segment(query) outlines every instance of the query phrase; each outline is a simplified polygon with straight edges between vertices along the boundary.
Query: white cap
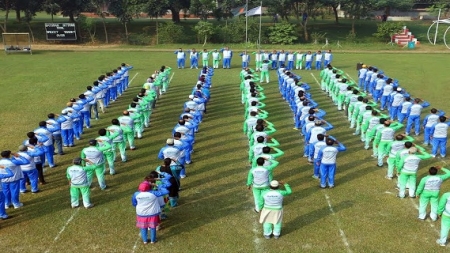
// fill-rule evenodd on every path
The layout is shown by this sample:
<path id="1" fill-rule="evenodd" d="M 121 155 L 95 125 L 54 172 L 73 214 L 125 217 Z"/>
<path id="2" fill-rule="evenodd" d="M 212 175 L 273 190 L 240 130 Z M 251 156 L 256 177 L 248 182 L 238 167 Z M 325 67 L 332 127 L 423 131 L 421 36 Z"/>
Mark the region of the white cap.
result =
<path id="1" fill-rule="evenodd" d="M 166 142 L 166 144 L 171 145 L 175 144 L 174 143 L 174 139 L 172 138 L 168 138 Z"/>
<path id="2" fill-rule="evenodd" d="M 194 99 L 194 95 L 189 95 L 189 99 Z"/>
<path id="3" fill-rule="evenodd" d="M 156 74 L 152 74 L 151 76 L 154 80 L 156 78 Z"/>
<path id="4" fill-rule="evenodd" d="M 398 87 L 397 90 L 398 91 L 402 91 L 402 88 Z"/>
<path id="5" fill-rule="evenodd" d="M 270 186 L 275 188 L 279 186 L 279 182 L 277 180 L 273 180 L 270 182 Z"/>

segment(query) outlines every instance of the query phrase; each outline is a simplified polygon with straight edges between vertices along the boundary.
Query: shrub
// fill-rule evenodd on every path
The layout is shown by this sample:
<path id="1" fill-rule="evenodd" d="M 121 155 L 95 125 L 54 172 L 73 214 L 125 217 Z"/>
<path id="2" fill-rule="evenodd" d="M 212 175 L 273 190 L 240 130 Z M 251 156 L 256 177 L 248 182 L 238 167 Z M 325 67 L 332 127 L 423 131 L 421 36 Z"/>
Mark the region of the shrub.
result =
<path id="1" fill-rule="evenodd" d="M 376 37 L 384 41 L 390 41 L 392 36 L 402 30 L 402 29 L 404 25 L 403 23 L 395 22 L 382 22 L 377 25 L 377 32 L 373 34 Z"/>
<path id="2" fill-rule="evenodd" d="M 180 40 L 183 36 L 183 27 L 172 22 L 167 22 L 169 23 L 160 23 L 158 29 L 158 41 L 161 45 L 162 43 L 173 44 L 179 42 Z"/>
<path id="3" fill-rule="evenodd" d="M 296 25 L 285 22 L 281 22 L 283 23 L 278 23 L 268 29 L 270 30 L 269 34 L 269 41 L 273 44 L 277 44 L 286 45 L 293 44 L 296 39 L 297 39 L 296 32 Z"/>

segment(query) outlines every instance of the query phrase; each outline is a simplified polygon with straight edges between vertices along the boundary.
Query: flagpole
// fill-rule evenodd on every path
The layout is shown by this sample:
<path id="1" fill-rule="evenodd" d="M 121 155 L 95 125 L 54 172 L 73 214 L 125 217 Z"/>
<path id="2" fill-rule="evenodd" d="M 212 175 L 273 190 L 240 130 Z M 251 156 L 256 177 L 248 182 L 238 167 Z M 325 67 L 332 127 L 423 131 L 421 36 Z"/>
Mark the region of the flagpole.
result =
<path id="1" fill-rule="evenodd" d="M 261 29 L 262 23 L 262 0 L 261 2 L 260 9 L 261 7 L 260 17 L 259 32 L 259 37 L 258 41 L 259 41 L 258 45 L 258 49 L 260 49 L 261 41 L 261 31 L 262 27 Z"/>
<path id="2" fill-rule="evenodd" d="M 247 49 L 248 35 L 248 14 L 247 16 L 248 12 L 248 0 L 246 0 L 246 4 L 245 13 L 246 17 L 244 18 L 246 18 L 245 22 L 246 26 L 246 32 L 245 43 Z"/>

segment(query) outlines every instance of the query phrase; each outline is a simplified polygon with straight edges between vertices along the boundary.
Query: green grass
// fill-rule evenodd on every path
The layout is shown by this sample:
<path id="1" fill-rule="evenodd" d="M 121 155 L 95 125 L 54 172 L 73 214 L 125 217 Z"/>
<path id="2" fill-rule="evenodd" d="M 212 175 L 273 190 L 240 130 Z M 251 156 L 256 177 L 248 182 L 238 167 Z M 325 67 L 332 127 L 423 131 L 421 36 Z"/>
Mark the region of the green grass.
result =
<path id="1" fill-rule="evenodd" d="M 108 126 L 111 119 L 118 116 L 132 99 L 147 76 L 162 65 L 174 66 L 174 55 L 170 53 L 144 52 L 89 51 L 67 52 L 37 51 L 33 56 L 22 54 L 0 57 L 1 66 L 8 66 L 2 75 L 0 123 L 1 135 L 0 149 L 16 149 L 28 131 L 34 129 L 38 121 L 45 119 L 47 113 L 60 111 L 68 99 L 81 93 L 97 76 L 124 61 L 134 65 L 130 78 L 138 73 L 128 91 L 112 105 L 99 121 L 93 121 L 93 128 L 87 130 L 75 148 L 66 149 L 67 156 L 54 156 L 59 166 L 46 172 L 48 183 L 38 195 L 22 194 L 23 208 L 7 211 L 13 218 L 0 223 L 0 233 L 3 247 L 11 252 L 132 252 L 136 242 L 135 252 L 347 252 L 338 229 L 343 231 L 353 252 L 439 252 L 440 248 L 434 243 L 438 235 L 428 222 L 419 222 L 411 199 L 398 200 L 395 196 L 394 182 L 384 179 L 385 169 L 380 169 L 348 127 L 348 123 L 319 89 L 310 73 L 318 77 L 318 71 L 296 71 L 311 85 L 313 97 L 327 113 L 325 118 L 336 127 L 329 132 L 347 146 L 348 150 L 339 155 L 335 189 L 320 191 L 317 182 L 311 178 L 312 169 L 301 156 L 302 142 L 298 132 L 294 131 L 291 112 L 279 95 L 274 72 L 271 73 L 272 83 L 264 86 L 269 120 L 274 123 L 278 131 L 274 134 L 285 153 L 274 173 L 276 178 L 288 182 L 293 188 L 294 194 L 285 198 L 285 212 L 282 236 L 279 240 L 264 240 L 257 215 L 252 211 L 252 196 L 245 186 L 247 171 L 247 141 L 242 132 L 243 110 L 240 103 L 239 82 L 239 58 L 233 59 L 234 70 L 217 70 L 213 78 L 212 97 L 207 114 L 197 135 L 192 165 L 187 166 L 188 177 L 182 181 L 184 189 L 181 193 L 180 206 L 169 212 L 170 218 L 163 223 L 164 229 L 158 233 L 159 241 L 156 245 L 142 246 L 135 225 L 135 214 L 130 199 L 143 177 L 160 163 L 155 156 L 170 134 L 188 94 L 195 83 L 197 70 L 176 70 L 169 92 L 159 101 L 152 117 L 152 126 L 144 132 L 144 138 L 137 141 L 137 151 L 127 151 L 130 159 L 127 163 L 117 163 L 117 176 L 105 176 L 110 191 L 102 192 L 97 188 L 92 191 L 92 201 L 97 206 L 89 210 L 74 210 L 70 208 L 68 188 L 64 170 L 99 128 Z M 446 70 L 447 55 L 430 54 L 363 54 L 335 53 L 335 65 L 356 78 L 355 64 L 360 61 L 380 67 L 390 76 L 400 80 L 400 84 L 413 94 L 428 100 L 437 108 L 449 111 L 446 96 L 439 94 L 447 87 Z M 429 164 L 442 164 L 441 160 L 436 159 L 424 162 L 419 174 L 423 176 Z M 442 191 L 450 190 L 449 184 L 445 183 Z M 327 195 L 335 215 L 329 210 Z M 65 225 L 71 216 L 73 221 Z"/>

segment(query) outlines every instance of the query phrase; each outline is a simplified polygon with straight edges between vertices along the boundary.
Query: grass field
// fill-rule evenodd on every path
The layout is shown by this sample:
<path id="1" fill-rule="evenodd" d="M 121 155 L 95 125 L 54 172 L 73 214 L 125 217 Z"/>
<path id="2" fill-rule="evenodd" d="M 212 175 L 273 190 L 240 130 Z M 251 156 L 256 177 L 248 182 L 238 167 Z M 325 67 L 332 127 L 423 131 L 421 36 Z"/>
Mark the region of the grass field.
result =
<path id="1" fill-rule="evenodd" d="M 8 209 L 11 219 L 0 222 L 1 245 L 9 252 L 182 252 L 433 252 L 447 251 L 435 244 L 440 224 L 417 221 L 417 200 L 395 198 L 394 181 L 384 180 L 385 168 L 380 169 L 348 127 L 348 123 L 319 89 L 315 81 L 319 73 L 315 71 L 297 71 L 310 86 L 313 97 L 327 113 L 325 118 L 336 127 L 329 132 L 347 146 L 348 150 L 339 155 L 335 189 L 319 190 L 317 181 L 311 178 L 312 169 L 302 157 L 302 140 L 293 127 L 292 116 L 287 104 L 280 98 L 274 72 L 271 73 L 272 82 L 265 86 L 268 120 L 275 124 L 277 131 L 273 136 L 281 143 L 280 147 L 285 153 L 274 173 L 276 179 L 288 182 L 293 188 L 293 194 L 285 198 L 285 212 L 282 236 L 279 240 L 265 240 L 262 236 L 262 226 L 257 222 L 258 217 L 253 211 L 252 193 L 245 188 L 245 180 L 249 168 L 247 164 L 247 141 L 242 132 L 243 109 L 240 103 L 239 82 L 239 58 L 233 59 L 234 70 L 216 70 L 211 91 L 212 97 L 205 119 L 196 138 L 195 151 L 192 164 L 187 167 L 188 178 L 184 179 L 179 208 L 172 209 L 159 234 L 159 242 L 155 245 L 142 245 L 135 227 L 135 211 L 131 204 L 131 196 L 144 176 L 159 164 L 156 154 L 168 138 L 199 72 L 190 69 L 176 70 L 169 92 L 162 97 L 152 115 L 152 126 L 144 132 L 144 138 L 137 141 L 137 150 L 129 153 L 129 163 L 117 163 L 117 176 L 105 176 L 110 191 L 102 192 L 97 188 L 92 190 L 93 209 L 71 209 L 65 169 L 89 139 L 95 136 L 99 128 L 108 126 L 111 119 L 118 116 L 136 94 L 146 77 L 162 65 L 175 66 L 174 54 L 150 52 L 66 52 L 38 51 L 32 55 L 0 56 L 0 64 L 8 69 L 1 72 L 0 149 L 16 149 L 28 131 L 32 130 L 50 112 L 59 112 L 70 97 L 75 97 L 100 74 L 123 62 L 134 65 L 129 78 L 135 77 L 128 91 L 117 101 L 85 133 L 75 148 L 66 149 L 66 156 L 55 156 L 58 167 L 47 171 L 47 182 L 38 195 L 21 195 L 25 207 L 15 210 Z M 448 112 L 449 108 L 446 95 L 442 94 L 446 89 L 448 56 L 436 54 L 352 54 L 336 53 L 334 64 L 356 78 L 355 64 L 360 61 L 380 67 L 390 76 L 400 80 L 400 84 L 415 96 L 429 100 L 433 106 Z M 434 159 L 422 163 L 421 176 L 426 173 L 426 167 L 431 164 L 445 165 L 443 160 Z M 442 192 L 450 190 L 450 184 L 444 183 Z"/>

